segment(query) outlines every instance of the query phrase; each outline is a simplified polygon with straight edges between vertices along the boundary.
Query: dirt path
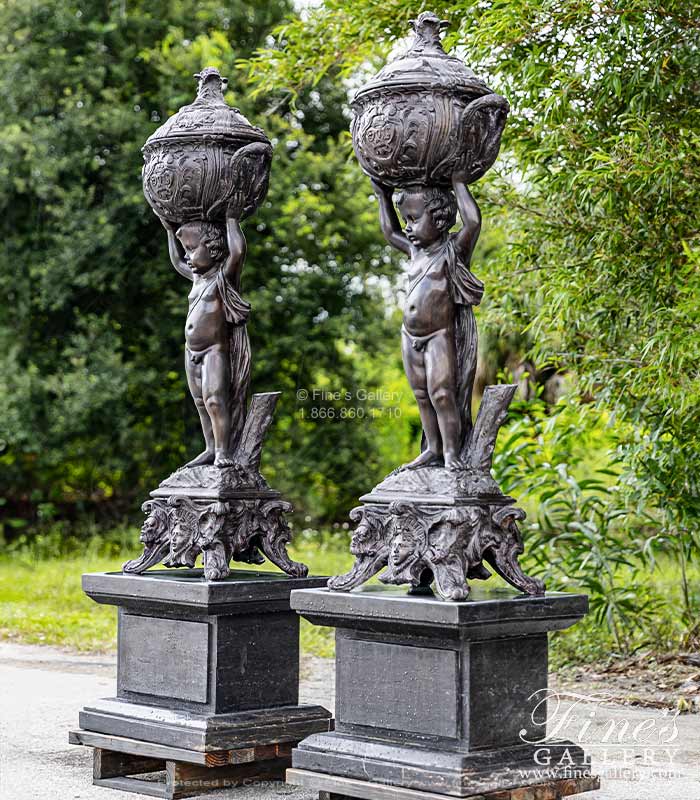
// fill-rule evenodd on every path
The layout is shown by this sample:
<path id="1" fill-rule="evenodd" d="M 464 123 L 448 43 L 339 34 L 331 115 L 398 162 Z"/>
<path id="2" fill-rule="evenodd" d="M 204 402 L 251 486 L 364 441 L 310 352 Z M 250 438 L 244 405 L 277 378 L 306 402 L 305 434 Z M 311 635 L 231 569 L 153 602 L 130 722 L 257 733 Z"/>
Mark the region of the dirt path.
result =
<path id="1" fill-rule="evenodd" d="M 579 686 L 584 686 L 587 692 L 605 693 L 615 703 L 649 708 L 676 709 L 682 712 L 700 712 L 700 653 L 660 656 L 645 654 L 629 660 L 608 665 L 591 665 L 565 669 L 555 676 L 554 681 L 560 687 L 575 690 Z"/>

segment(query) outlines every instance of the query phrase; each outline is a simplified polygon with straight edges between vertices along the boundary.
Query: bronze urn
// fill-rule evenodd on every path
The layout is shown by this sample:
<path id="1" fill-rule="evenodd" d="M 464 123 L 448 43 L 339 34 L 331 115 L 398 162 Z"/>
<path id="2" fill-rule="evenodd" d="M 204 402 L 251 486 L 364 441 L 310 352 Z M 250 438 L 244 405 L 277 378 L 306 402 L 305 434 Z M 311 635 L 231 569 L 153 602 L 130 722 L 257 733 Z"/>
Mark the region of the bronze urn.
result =
<path id="1" fill-rule="evenodd" d="M 143 147 L 144 164 L 142 174 L 144 194 L 148 202 L 158 215 L 175 224 L 198 220 L 220 222 L 224 220 L 227 206 L 235 195 L 242 192 L 245 196 L 236 198 L 243 208 L 242 218 L 255 212 L 267 193 L 272 150 L 270 142 L 262 129 L 254 126 L 235 108 L 228 105 L 224 98 L 226 81 L 215 68 L 207 68 L 198 74 L 198 92 L 194 102 L 181 108 L 150 136 Z M 246 147 L 257 143 L 257 147 Z"/>
<path id="2" fill-rule="evenodd" d="M 477 180 L 489 169 L 497 156 L 509 106 L 505 98 L 495 93 L 458 58 L 448 55 L 443 48 L 439 34 L 448 24 L 431 12 L 424 12 L 411 22 L 415 35 L 409 49 L 401 56 L 389 63 L 368 83 L 357 92 L 352 104 L 354 115 L 351 128 L 354 150 L 363 170 L 370 177 L 390 186 L 425 185 L 449 185 L 454 171 L 467 172 L 469 183 Z"/>

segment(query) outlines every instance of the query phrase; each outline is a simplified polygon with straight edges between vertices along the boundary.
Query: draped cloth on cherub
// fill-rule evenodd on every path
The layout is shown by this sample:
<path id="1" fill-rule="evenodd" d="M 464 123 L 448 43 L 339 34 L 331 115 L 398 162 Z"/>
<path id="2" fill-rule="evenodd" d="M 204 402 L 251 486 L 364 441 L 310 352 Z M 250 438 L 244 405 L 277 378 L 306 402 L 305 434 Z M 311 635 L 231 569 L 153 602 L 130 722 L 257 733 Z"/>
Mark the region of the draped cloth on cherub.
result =
<path id="1" fill-rule="evenodd" d="M 231 416 L 231 431 L 229 445 L 229 450 L 234 453 L 238 445 L 244 428 L 247 411 L 247 397 L 250 381 L 251 356 L 249 338 L 247 333 L 246 322 L 251 308 L 250 304 L 243 300 L 238 292 L 226 277 L 223 269 L 219 269 L 216 278 L 216 283 L 224 308 L 229 330 L 229 347 L 230 381 L 229 400 Z"/>
<path id="2" fill-rule="evenodd" d="M 460 415 L 461 431 L 460 458 L 464 458 L 469 446 L 472 428 L 471 403 L 477 363 L 478 341 L 476 324 L 473 307 L 481 302 L 485 285 L 470 271 L 469 266 L 458 253 L 454 241 L 454 236 L 450 236 L 442 247 L 434 255 L 434 263 L 443 258 L 449 278 L 451 298 L 455 304 L 454 333 L 456 350 L 456 368 L 457 404 Z M 421 448 L 425 449 L 425 436 Z"/>

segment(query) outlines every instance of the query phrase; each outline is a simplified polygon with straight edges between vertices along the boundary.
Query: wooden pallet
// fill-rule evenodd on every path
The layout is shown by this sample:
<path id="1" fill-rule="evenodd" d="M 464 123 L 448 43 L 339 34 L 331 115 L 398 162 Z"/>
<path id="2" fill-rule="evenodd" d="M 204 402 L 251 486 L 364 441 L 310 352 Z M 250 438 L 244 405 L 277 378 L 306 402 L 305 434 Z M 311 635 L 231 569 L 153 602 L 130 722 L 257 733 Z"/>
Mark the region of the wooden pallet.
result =
<path id="1" fill-rule="evenodd" d="M 93 785 L 107 787 L 172 800 L 202 794 L 212 790 L 272 781 L 284 782 L 286 769 L 291 766 L 291 750 L 295 743 L 276 744 L 243 749 L 208 752 L 191 751 L 132 739 L 79 730 L 69 732 L 69 743 L 93 747 Z"/>
<path id="2" fill-rule="evenodd" d="M 286 782 L 319 792 L 319 800 L 556 800 L 600 788 L 600 778 L 591 776 L 551 780 L 547 782 L 528 786 L 490 791 L 486 793 L 459 798 L 442 794 L 408 789 L 400 787 L 328 775 L 300 769 L 288 769 Z"/>

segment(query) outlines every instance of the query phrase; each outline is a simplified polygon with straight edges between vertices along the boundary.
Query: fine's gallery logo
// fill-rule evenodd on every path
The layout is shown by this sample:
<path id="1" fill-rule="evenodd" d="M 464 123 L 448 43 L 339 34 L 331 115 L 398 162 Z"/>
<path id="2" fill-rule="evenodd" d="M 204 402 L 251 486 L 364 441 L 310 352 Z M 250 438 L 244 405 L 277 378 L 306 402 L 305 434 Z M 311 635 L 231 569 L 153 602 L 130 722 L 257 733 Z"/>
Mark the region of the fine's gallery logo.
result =
<path id="1" fill-rule="evenodd" d="M 565 769 L 577 763 L 576 754 L 584 744 L 595 762 L 596 772 L 604 774 L 607 779 L 622 778 L 629 780 L 642 768 L 650 769 L 658 777 L 669 777 L 674 774 L 675 756 L 679 748 L 677 719 L 679 711 L 670 709 L 646 713 L 614 705 L 612 697 L 603 693 L 584 694 L 543 689 L 530 695 L 531 711 L 530 726 L 519 733 L 522 743 L 533 745 L 533 769 L 542 771 L 542 777 L 546 777 L 548 770 Z"/>

